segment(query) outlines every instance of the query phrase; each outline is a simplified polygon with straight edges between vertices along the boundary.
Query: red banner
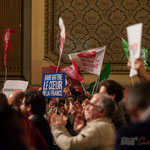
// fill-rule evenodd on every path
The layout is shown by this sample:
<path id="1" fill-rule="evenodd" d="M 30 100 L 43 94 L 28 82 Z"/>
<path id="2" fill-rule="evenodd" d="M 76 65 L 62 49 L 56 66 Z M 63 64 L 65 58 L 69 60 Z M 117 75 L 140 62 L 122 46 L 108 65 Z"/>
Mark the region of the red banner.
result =
<path id="1" fill-rule="evenodd" d="M 74 69 L 76 73 L 76 75 L 78 79 L 81 83 L 84 83 L 84 79 L 82 78 L 78 72 L 78 68 L 76 63 L 72 60 L 72 63 L 74 67 Z"/>
<path id="2" fill-rule="evenodd" d="M 75 63 L 74 61 L 73 64 L 71 66 L 65 67 L 60 68 L 62 69 L 59 68 L 58 72 L 62 72 L 66 73 L 67 76 L 73 78 L 75 80 L 79 81 L 83 83 L 84 81 L 84 80 L 80 75 L 78 72 L 78 69 L 76 64 Z M 50 65 L 51 68 L 56 71 L 57 69 L 57 67 L 55 66 Z"/>
<path id="3" fill-rule="evenodd" d="M 50 65 L 50 69 L 51 67 L 56 73 L 57 67 L 57 66 Z M 61 72 L 60 68 L 58 68 L 58 72 Z"/>

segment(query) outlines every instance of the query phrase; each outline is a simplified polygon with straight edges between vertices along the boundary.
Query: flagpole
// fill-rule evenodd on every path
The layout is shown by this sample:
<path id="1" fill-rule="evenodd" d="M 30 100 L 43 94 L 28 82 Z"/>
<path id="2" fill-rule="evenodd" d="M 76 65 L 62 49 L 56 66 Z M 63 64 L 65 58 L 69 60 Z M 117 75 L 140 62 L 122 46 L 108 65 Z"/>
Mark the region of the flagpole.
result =
<path id="1" fill-rule="evenodd" d="M 99 76 L 98 79 L 96 87 L 96 92 L 99 86 Z"/>
<path id="2" fill-rule="evenodd" d="M 6 83 L 7 75 L 7 67 L 5 67 L 5 81 Z"/>
<path id="3" fill-rule="evenodd" d="M 58 70 L 58 69 L 60 65 L 61 56 L 59 56 L 59 59 L 56 72 L 57 74 Z"/>
<path id="4" fill-rule="evenodd" d="M 132 76 L 131 79 L 133 87 L 134 87 L 134 81 Z"/>
<path id="5" fill-rule="evenodd" d="M 97 81 L 96 79 L 92 92 L 92 96 L 93 95 L 95 90 L 94 90 L 97 84 L 98 79 L 97 77 Z"/>
<path id="6" fill-rule="evenodd" d="M 82 82 L 80 82 L 81 85 L 84 91 L 85 92 L 86 92 L 85 88 Z"/>
<path id="7" fill-rule="evenodd" d="M 75 70 L 78 80 L 79 80 L 81 85 L 83 89 L 83 91 L 87 92 L 86 91 L 85 88 L 83 84 L 79 79 L 77 72 Z"/>
<path id="8" fill-rule="evenodd" d="M 96 80 L 92 91 L 92 95 L 93 95 L 96 84 Z"/>
<path id="9" fill-rule="evenodd" d="M 100 74 L 101 74 L 100 72 L 99 76 L 96 81 L 94 85 L 94 87 L 92 91 L 92 96 L 95 91 L 95 90 L 94 90 L 96 86 L 96 91 L 97 91 L 99 82 Z"/>

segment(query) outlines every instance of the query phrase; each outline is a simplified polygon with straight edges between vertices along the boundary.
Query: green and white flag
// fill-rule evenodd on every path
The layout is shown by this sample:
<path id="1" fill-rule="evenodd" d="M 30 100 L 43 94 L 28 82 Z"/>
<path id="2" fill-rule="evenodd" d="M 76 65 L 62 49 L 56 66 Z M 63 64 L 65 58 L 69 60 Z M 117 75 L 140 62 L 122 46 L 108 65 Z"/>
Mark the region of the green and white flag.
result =
<path id="1" fill-rule="evenodd" d="M 107 80 L 109 77 L 111 70 L 111 63 L 112 62 L 108 61 L 103 70 L 102 70 L 100 75 L 98 79 L 99 82 L 103 80 Z M 93 89 L 96 81 L 95 81 L 91 83 L 86 89 L 91 95 L 93 90 L 95 91 L 96 89 L 96 86 L 95 89 Z"/>
<path id="2" fill-rule="evenodd" d="M 141 51 L 140 56 L 144 62 L 145 68 L 145 69 L 149 69 L 148 68 L 150 65 L 148 62 L 148 50 L 142 46 L 141 47 Z M 129 59 L 129 55 L 130 56 L 128 48 L 128 43 L 125 39 L 121 38 L 123 46 L 124 51 L 128 62 Z"/>

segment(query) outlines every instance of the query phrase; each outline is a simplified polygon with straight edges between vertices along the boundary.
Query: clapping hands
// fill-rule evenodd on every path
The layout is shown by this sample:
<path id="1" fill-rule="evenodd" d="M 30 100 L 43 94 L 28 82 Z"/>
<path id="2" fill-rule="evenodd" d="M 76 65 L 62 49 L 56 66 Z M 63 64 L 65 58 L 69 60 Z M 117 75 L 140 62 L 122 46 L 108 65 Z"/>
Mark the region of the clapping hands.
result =
<path id="1" fill-rule="evenodd" d="M 53 128 L 57 126 L 61 126 L 64 127 L 66 126 L 66 120 L 63 119 L 63 114 L 57 115 L 59 114 L 54 113 L 51 117 L 51 128 Z"/>
<path id="2" fill-rule="evenodd" d="M 85 123 L 82 115 L 81 114 L 77 114 L 75 118 L 74 126 L 74 130 L 76 133 L 80 132 L 80 130 L 84 127 Z"/>

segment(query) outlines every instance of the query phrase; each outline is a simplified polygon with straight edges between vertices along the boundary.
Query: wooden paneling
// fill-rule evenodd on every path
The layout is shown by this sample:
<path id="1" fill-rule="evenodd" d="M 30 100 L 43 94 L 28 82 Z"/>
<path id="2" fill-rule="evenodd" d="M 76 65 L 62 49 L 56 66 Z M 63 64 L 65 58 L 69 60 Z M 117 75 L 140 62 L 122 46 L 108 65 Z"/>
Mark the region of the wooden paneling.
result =
<path id="1" fill-rule="evenodd" d="M 7 66 L 8 74 L 7 72 L 8 78 L 14 79 L 12 78 L 21 78 L 22 76 L 22 14 L 22 0 L 0 0 L 0 52 L 0 80 L 4 80 L 5 73 L 4 60 L 3 56 L 4 52 L 3 47 L 3 40 L 2 38 L 3 34 L 3 30 L 7 28 L 13 28 L 15 31 L 15 33 L 11 35 L 11 38 L 13 46 L 13 50 L 9 52 L 8 53 L 7 58 L 7 62 L 8 68 Z"/>

